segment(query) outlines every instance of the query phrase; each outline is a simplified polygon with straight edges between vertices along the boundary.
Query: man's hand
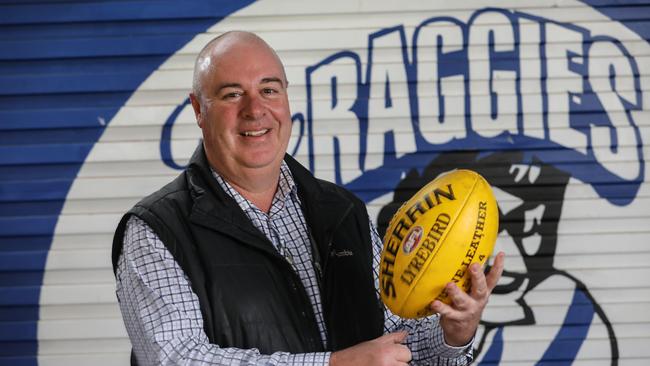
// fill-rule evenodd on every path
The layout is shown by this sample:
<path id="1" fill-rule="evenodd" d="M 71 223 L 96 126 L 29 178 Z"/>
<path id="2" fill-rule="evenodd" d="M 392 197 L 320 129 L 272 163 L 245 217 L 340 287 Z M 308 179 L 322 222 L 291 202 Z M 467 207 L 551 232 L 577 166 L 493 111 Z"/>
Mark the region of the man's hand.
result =
<path id="1" fill-rule="evenodd" d="M 471 340 L 475 333 L 479 323 L 483 311 L 488 301 L 489 296 L 496 285 L 503 271 L 504 263 L 504 252 L 499 252 L 496 257 L 494 263 L 486 277 L 483 273 L 480 264 L 475 263 L 470 266 L 471 283 L 472 285 L 469 295 L 457 287 L 454 282 L 446 284 L 446 290 L 452 301 L 450 306 L 437 300 L 431 304 L 431 309 L 440 314 L 440 323 L 444 333 L 446 343 L 451 346 L 464 346 Z"/>
<path id="2" fill-rule="evenodd" d="M 411 353 L 407 346 L 401 344 L 407 336 L 407 332 L 396 332 L 387 334 L 372 340 L 332 353 L 329 364 L 331 366 L 372 366 L 407 365 L 411 358 Z"/>

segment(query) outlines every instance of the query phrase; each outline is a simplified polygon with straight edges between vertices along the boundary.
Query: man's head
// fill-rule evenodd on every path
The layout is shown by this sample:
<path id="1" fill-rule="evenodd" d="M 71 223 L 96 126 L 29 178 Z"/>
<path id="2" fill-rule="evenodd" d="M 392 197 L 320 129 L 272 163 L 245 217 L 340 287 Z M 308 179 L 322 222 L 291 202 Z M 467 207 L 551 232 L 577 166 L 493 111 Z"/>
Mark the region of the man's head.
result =
<path id="1" fill-rule="evenodd" d="M 202 135 L 207 157 L 212 167 L 229 180 L 249 174 L 252 170 L 261 170 L 278 171 L 291 134 L 291 119 L 287 94 L 287 81 L 283 66 L 279 58 L 272 48 L 256 35 L 245 32 L 228 32 L 210 41 L 198 55 L 194 69 L 193 88 L 190 98 Z"/>

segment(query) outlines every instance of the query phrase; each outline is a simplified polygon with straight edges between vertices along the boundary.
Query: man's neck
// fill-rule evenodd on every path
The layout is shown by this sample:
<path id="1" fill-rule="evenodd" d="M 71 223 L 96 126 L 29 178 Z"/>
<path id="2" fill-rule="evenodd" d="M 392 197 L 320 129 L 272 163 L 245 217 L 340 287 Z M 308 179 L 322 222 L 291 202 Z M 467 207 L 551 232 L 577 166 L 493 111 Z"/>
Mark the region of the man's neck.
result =
<path id="1" fill-rule="evenodd" d="M 279 172 L 274 180 L 270 179 L 265 182 L 272 182 L 274 183 L 262 186 L 256 185 L 247 187 L 243 186 L 232 180 L 227 180 L 227 182 L 245 198 L 251 202 L 254 205 L 264 212 L 268 213 L 271 207 L 278 186 Z"/>
<path id="2" fill-rule="evenodd" d="M 280 173 L 280 169 L 265 170 L 251 169 L 242 170 L 232 174 L 220 171 L 212 167 L 218 174 L 240 194 L 249 201 L 261 210 L 268 213 L 272 204 L 276 192 L 278 188 Z"/>

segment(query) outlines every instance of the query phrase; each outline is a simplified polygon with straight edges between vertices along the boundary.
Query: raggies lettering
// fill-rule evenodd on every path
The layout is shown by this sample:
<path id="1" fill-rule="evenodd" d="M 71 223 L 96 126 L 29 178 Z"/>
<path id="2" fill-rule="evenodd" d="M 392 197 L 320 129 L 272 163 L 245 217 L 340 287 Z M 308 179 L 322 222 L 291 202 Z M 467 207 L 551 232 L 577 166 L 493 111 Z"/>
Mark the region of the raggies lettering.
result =
<path id="1" fill-rule="evenodd" d="M 435 146 L 451 143 L 471 148 L 494 139 L 495 145 L 504 141 L 498 137 L 535 138 L 550 147 L 562 146 L 600 165 L 612 174 L 626 180 L 637 179 L 642 169 L 642 156 L 616 147 L 626 140 L 626 145 L 642 146 L 632 115 L 620 112 L 641 107 L 641 94 L 634 92 L 639 67 L 619 41 L 604 37 L 594 37 L 585 29 L 518 12 L 495 8 L 476 11 L 466 23 L 449 17 L 427 19 L 417 26 L 409 45 L 403 25 L 381 30 L 369 36 L 367 63 L 361 63 L 364 58 L 351 51 L 340 52 L 306 69 L 307 89 L 307 110 L 297 114 L 305 116 L 313 151 L 314 137 L 318 137 L 318 153 L 310 157 L 310 169 L 319 177 L 345 184 L 373 169 L 381 167 L 387 159 L 395 159 L 421 150 L 422 142 Z M 575 119 L 582 115 L 576 104 L 597 111 L 600 123 L 577 128 Z M 336 97 L 342 83 L 356 87 L 352 94 L 358 99 Z M 312 83 L 329 84 L 332 93 L 321 93 L 317 96 L 310 92 Z M 347 120 L 344 130 L 331 128 L 331 120 Z M 344 170 L 334 171 L 331 166 L 342 166 L 343 156 L 349 157 Z M 398 124 L 386 116 L 404 117 L 403 122 Z M 546 41 L 554 37 L 564 39 L 551 45 Z M 624 153 L 626 164 L 618 164 Z M 596 56 L 607 53 L 607 58 Z"/>

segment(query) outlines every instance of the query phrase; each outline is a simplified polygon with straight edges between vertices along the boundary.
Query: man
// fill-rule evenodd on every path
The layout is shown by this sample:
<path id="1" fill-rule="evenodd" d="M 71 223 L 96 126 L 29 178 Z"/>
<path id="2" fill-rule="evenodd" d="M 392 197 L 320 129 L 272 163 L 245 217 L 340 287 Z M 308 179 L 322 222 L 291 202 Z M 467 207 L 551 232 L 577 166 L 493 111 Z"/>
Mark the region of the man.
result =
<path id="1" fill-rule="evenodd" d="M 447 289 L 454 300 L 452 307 L 435 301 L 431 308 L 442 316 L 416 320 L 401 320 L 382 306 L 377 294 L 377 271 L 382 242 L 369 220 L 363 203 L 346 190 L 318 179 L 285 153 L 291 130 L 286 74 L 278 56 L 262 39 L 248 32 L 229 32 L 211 41 L 198 55 L 195 67 L 193 89 L 190 97 L 203 138 L 187 169 L 174 181 L 138 204 L 124 216 L 117 229 L 113 245 L 113 261 L 117 279 L 117 293 L 127 330 L 132 341 L 134 361 L 140 364 L 291 365 L 403 365 L 411 361 L 445 364 L 466 364 L 471 358 L 471 343 L 488 296 L 498 279 L 504 262 L 501 254 L 486 279 L 478 266 L 472 267 L 473 290 L 469 296 L 450 284 Z"/>

